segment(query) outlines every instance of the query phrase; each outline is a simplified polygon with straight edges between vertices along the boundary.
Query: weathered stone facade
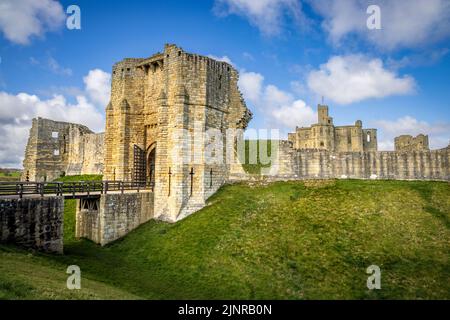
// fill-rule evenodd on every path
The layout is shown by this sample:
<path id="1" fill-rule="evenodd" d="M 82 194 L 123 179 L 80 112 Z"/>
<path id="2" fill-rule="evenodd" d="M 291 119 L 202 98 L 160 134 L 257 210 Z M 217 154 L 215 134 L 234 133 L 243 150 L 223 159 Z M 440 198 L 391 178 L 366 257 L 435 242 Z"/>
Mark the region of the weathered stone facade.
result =
<path id="1" fill-rule="evenodd" d="M 395 151 L 428 151 L 430 150 L 429 145 L 428 135 L 419 134 L 418 136 L 414 137 L 410 135 L 403 135 L 395 138 Z"/>
<path id="2" fill-rule="evenodd" d="M 78 124 L 63 122 L 59 122 L 41 118 L 33 119 L 27 146 L 26 145 L 25 156 L 23 163 L 24 168 L 21 179 L 40 182 L 45 181 L 51 181 L 65 175 L 90 174 L 102 174 L 103 170 L 104 133 L 96 134 L 86 127 Z"/>
<path id="3" fill-rule="evenodd" d="M 115 193 L 102 195 L 98 198 L 82 199 L 77 200 L 76 219 L 76 237 L 89 239 L 98 244 L 105 245 L 124 236 L 137 227 L 153 218 L 154 196 L 153 192 L 143 191 L 137 193 Z"/>
<path id="4" fill-rule="evenodd" d="M 13 243 L 25 247 L 48 252 L 59 253 L 63 253 L 63 223 L 64 201 L 63 197 L 54 197 L 36 198 L 13 199 L 0 199 L 0 241 L 6 243 Z"/>
<path id="5" fill-rule="evenodd" d="M 174 222 L 205 206 L 205 200 L 227 181 L 229 166 L 225 160 L 228 156 L 224 151 L 216 163 L 207 163 L 205 159 L 207 151 L 213 139 L 206 136 L 205 131 L 214 130 L 221 133 L 224 146 L 236 137 L 226 138 L 226 130 L 230 128 L 245 128 L 252 115 L 245 104 L 237 85 L 238 73 L 230 64 L 213 60 L 207 57 L 187 53 L 175 45 L 166 45 L 163 53 L 158 53 L 148 58 L 125 59 L 114 65 L 112 73 L 112 83 L 111 100 L 106 109 L 105 158 L 104 178 L 110 180 L 130 180 L 145 181 L 154 184 L 155 196 L 155 218 Z"/>
<path id="6" fill-rule="evenodd" d="M 294 148 L 300 150 L 315 149 L 326 150 L 334 152 L 362 152 L 377 151 L 377 129 L 363 129 L 361 120 L 356 120 L 355 125 L 341 126 L 334 126 L 333 122 L 333 118 L 328 115 L 328 106 L 324 105 L 318 105 L 318 123 L 306 128 L 301 128 L 297 127 L 295 133 L 288 134 L 288 140 L 292 142 Z"/>
<path id="7" fill-rule="evenodd" d="M 276 158 L 269 174 L 272 180 L 320 179 L 337 178 L 370 179 L 422 180 L 450 180 L 450 146 L 444 149 L 429 151 L 424 150 L 418 151 L 400 151 L 342 152 L 335 152 L 317 149 L 302 150 L 294 149 L 291 141 L 280 141 Z M 239 175 L 235 175 L 234 180 L 239 179 Z M 241 179 L 246 177 L 241 175 Z"/>

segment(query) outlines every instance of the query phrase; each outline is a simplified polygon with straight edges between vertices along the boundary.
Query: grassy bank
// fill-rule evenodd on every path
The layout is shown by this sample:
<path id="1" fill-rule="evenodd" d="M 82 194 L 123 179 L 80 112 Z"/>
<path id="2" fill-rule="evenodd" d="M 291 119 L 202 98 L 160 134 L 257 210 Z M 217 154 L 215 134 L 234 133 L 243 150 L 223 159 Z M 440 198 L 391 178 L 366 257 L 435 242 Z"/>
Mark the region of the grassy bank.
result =
<path id="1" fill-rule="evenodd" d="M 140 227 L 121 240 L 102 248 L 89 241 L 74 239 L 75 206 L 73 201 L 66 201 L 65 224 L 65 255 L 59 256 L 31 253 L 8 246 L 0 246 L 0 297 L 13 298 L 68 298 L 95 297 L 103 298 L 198 299 L 411 299 L 450 299 L 450 222 L 450 189 L 448 183 L 431 182 L 379 181 L 358 181 L 346 180 L 323 182 L 282 182 L 258 186 L 239 184 L 224 187 L 210 199 L 206 208 L 175 224 L 152 221 Z M 64 289 L 66 276 L 65 269 L 72 264 L 79 265 L 82 271 L 82 290 L 77 293 Z M 373 264 L 380 266 L 382 274 L 381 290 L 369 291 L 366 286 L 366 268 Z"/>
<path id="2" fill-rule="evenodd" d="M 20 180 L 21 172 L 20 170 L 12 169 L 4 169 L 0 168 L 0 181 L 6 182 L 13 181 L 18 181 Z"/>

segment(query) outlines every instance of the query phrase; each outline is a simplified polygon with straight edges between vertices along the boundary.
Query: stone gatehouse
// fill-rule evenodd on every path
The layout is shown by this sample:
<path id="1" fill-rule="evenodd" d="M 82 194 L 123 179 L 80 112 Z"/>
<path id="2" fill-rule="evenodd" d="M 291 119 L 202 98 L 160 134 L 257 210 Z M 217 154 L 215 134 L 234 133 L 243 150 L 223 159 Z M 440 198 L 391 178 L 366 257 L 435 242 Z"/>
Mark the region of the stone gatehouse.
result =
<path id="1" fill-rule="evenodd" d="M 226 129 L 237 128 L 245 129 L 251 117 L 237 85 L 238 73 L 230 64 L 199 55 L 187 53 L 175 45 L 166 45 L 162 53 L 158 53 L 148 58 L 127 58 L 113 65 L 111 99 L 106 109 L 105 149 L 104 180 L 132 180 L 154 184 L 155 195 L 154 204 L 155 217 L 166 221 L 175 221 L 203 207 L 207 198 L 226 182 L 229 168 L 225 160 L 207 164 L 204 158 L 205 151 L 214 141 L 203 135 L 208 129 L 219 131 L 225 141 Z M 193 159 L 198 155 L 201 159 Z M 229 142 L 223 141 L 223 145 Z"/>

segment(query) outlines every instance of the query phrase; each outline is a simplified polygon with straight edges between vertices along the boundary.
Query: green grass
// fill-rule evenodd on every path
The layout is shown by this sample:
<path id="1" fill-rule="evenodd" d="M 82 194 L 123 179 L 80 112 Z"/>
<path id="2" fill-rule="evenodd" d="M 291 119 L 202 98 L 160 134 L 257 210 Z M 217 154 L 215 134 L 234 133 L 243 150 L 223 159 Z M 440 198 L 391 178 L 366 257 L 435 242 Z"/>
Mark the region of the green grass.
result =
<path id="1" fill-rule="evenodd" d="M 55 181 L 64 182 L 84 181 L 101 181 L 103 176 L 101 175 L 69 175 L 67 176 L 66 176 L 55 179 Z"/>
<path id="2" fill-rule="evenodd" d="M 253 174 L 261 174 L 261 168 L 269 168 L 272 164 L 262 164 L 260 158 L 260 148 L 261 144 L 266 144 L 267 156 L 270 157 L 271 153 L 272 140 L 244 140 L 245 152 L 245 159 L 239 158 L 240 162 L 243 164 L 243 168 L 246 173 Z M 250 157 L 250 144 L 256 144 L 256 150 L 257 154 Z M 256 157 L 256 164 L 254 160 L 253 157 Z"/>
<path id="3" fill-rule="evenodd" d="M 8 169 L 0 169 L 0 181 L 8 182 L 9 181 L 18 181 L 20 180 L 21 172 L 19 171 Z"/>
<path id="4" fill-rule="evenodd" d="M 75 209 L 73 200 L 66 201 L 65 224 L 65 254 L 61 256 L 32 253 L 9 246 L 0 246 L 0 297 L 7 298 L 128 298 L 137 297 L 149 299 L 450 299 L 450 231 L 449 227 L 450 201 L 450 184 L 441 182 L 371 181 L 341 180 L 320 182 L 284 182 L 255 186 L 240 184 L 225 186 L 209 200 L 209 205 L 200 211 L 175 224 L 151 221 L 143 225 L 125 237 L 103 248 L 87 240 L 74 239 Z M 82 289 L 77 293 L 64 289 L 66 276 L 65 269 L 72 264 L 79 265 L 82 271 Z M 373 264 L 380 265 L 382 290 L 369 291 L 366 286 L 366 268 Z"/>

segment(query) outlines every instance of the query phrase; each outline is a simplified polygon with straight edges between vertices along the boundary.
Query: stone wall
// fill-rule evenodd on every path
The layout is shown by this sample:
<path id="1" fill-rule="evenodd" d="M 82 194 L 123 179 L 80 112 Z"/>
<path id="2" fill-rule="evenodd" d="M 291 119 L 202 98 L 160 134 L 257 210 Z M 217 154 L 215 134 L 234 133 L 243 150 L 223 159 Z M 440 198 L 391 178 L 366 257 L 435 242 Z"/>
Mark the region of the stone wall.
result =
<path id="1" fill-rule="evenodd" d="M 13 243 L 25 247 L 47 252 L 63 253 L 63 223 L 64 201 L 63 197 L 48 197 L 42 198 L 38 198 L 8 199 L 0 199 L 0 241 L 4 243 Z"/>
<path id="2" fill-rule="evenodd" d="M 237 86 L 238 73 L 230 64 L 187 52 L 174 45 L 165 45 L 163 53 L 157 53 L 148 58 L 127 58 L 115 64 L 112 71 L 112 81 L 111 100 L 106 109 L 105 164 L 105 180 L 131 180 L 144 174 L 144 180 L 155 184 L 155 218 L 168 221 L 176 221 L 203 207 L 207 198 L 217 190 L 227 179 L 228 168 L 225 162 L 226 154 L 220 156 L 222 161 L 208 163 L 206 151 L 211 143 L 203 134 L 210 129 L 222 132 L 222 137 L 226 137 L 225 131 L 229 128 L 245 128 L 251 117 Z M 142 151 L 146 168 L 144 173 L 137 172 L 141 162 L 136 163 L 136 148 Z M 154 165 L 151 175 L 149 168 Z"/>
<path id="3" fill-rule="evenodd" d="M 450 146 L 444 149 L 429 151 L 409 151 L 403 152 L 389 151 L 367 152 L 331 152 L 324 150 L 297 150 L 293 148 L 291 143 L 287 141 L 282 141 L 279 146 L 276 163 L 272 167 L 270 174 L 279 178 L 294 179 L 315 179 L 338 178 L 373 179 L 432 180 L 450 180 Z"/>
<path id="4" fill-rule="evenodd" d="M 77 200 L 76 221 L 76 237 L 89 239 L 98 244 L 105 245 L 124 236 L 137 227 L 153 218 L 154 195 L 152 192 L 142 191 L 131 193 L 114 193 L 108 194 L 95 198 Z"/>
<path id="5" fill-rule="evenodd" d="M 103 155 L 104 145 L 104 133 L 96 134 L 86 127 L 78 124 L 54 121 L 48 119 L 38 118 L 33 119 L 23 163 L 24 169 L 21 178 L 24 182 L 27 178 L 31 181 L 52 181 L 64 175 L 95 174 L 102 174 L 104 158 Z"/>
<path id="6" fill-rule="evenodd" d="M 419 134 L 418 136 L 414 137 L 410 135 L 402 135 L 395 138 L 395 151 L 402 151 L 400 152 L 409 151 L 429 151 L 429 142 L 428 135 Z"/>

